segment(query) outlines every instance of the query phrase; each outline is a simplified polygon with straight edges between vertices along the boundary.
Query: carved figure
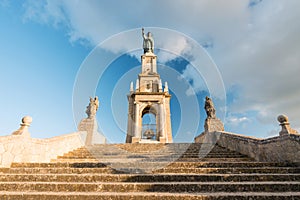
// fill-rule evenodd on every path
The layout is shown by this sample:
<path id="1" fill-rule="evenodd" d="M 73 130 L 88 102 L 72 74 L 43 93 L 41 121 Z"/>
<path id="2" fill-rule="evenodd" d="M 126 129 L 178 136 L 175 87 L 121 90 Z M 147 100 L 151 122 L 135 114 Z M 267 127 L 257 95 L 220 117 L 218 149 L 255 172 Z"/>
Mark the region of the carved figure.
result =
<path id="1" fill-rule="evenodd" d="M 153 53 L 154 51 L 154 42 L 151 32 L 148 32 L 147 35 L 145 35 L 144 30 L 144 28 L 142 28 L 143 44 L 144 53 L 150 52 Z"/>
<path id="2" fill-rule="evenodd" d="M 90 119 L 94 118 L 99 107 L 99 101 L 97 96 L 94 98 L 90 97 L 90 102 L 86 109 L 86 113 Z"/>
<path id="3" fill-rule="evenodd" d="M 207 118 L 216 118 L 214 105 L 211 99 L 211 97 L 210 99 L 207 95 L 206 98 L 204 109 L 206 110 Z"/>

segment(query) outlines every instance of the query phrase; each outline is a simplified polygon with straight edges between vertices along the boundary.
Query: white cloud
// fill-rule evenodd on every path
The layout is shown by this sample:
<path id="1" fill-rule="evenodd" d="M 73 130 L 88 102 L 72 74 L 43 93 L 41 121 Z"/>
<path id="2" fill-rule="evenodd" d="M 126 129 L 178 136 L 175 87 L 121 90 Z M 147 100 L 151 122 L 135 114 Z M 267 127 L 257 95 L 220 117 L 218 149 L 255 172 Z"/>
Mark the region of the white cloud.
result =
<path id="1" fill-rule="evenodd" d="M 228 125 L 232 127 L 242 126 L 243 123 L 251 122 L 251 121 L 248 117 L 244 116 L 240 117 L 234 116 L 230 116 L 226 118 L 226 121 L 227 125 Z"/>
<path id="2" fill-rule="evenodd" d="M 191 48 L 188 42 L 185 37 L 176 35 L 175 34 L 167 37 L 162 36 L 158 35 L 157 37 L 160 38 L 160 37 L 165 39 L 163 40 L 158 40 L 158 46 L 160 46 L 161 50 L 158 54 L 158 59 L 159 57 L 160 62 L 165 63 L 176 58 L 180 55 L 182 55 L 186 53 L 191 50 Z M 163 50 L 167 50 L 168 51 L 163 51 Z"/>
<path id="3" fill-rule="evenodd" d="M 238 84 L 240 94 L 228 108 L 232 112 L 241 113 L 253 110 L 259 112 L 258 119 L 263 123 L 274 123 L 273 118 L 282 113 L 286 113 L 295 126 L 300 127 L 300 112 L 300 81 L 299 77 L 300 65 L 300 42 L 299 38 L 300 28 L 300 14 L 299 9 L 300 1 L 296 0 L 283 1 L 279 0 L 267 1 L 249 0 L 232 0 L 222 1 L 214 0 L 192 1 L 173 1 L 169 0 L 161 1 L 87 1 L 48 0 L 42 3 L 38 1 L 28 1 L 24 4 L 26 20 L 32 20 L 55 26 L 62 25 L 66 28 L 72 42 L 81 41 L 87 41 L 93 46 L 112 35 L 128 29 L 144 27 L 163 27 L 180 31 L 190 36 L 202 44 L 208 41 L 213 47 L 208 50 L 219 68 L 227 89 Z M 174 55 L 162 53 L 160 59 L 166 61 L 175 57 L 176 53 L 182 53 L 190 47 L 183 38 L 174 38 L 170 36 L 169 40 L 163 41 L 166 46 L 173 45 Z M 188 67 L 184 72 L 184 76 L 192 81 L 194 89 L 200 91 L 204 89 L 204 85 L 194 73 L 192 68 Z M 128 48 L 135 42 L 142 42 L 130 37 L 121 48 Z M 217 83 L 213 88 L 218 88 L 221 83 Z M 213 76 L 211 80 L 208 85 L 213 85 Z M 210 74 L 208 69 L 202 75 Z M 159 38 L 159 34 L 154 33 L 155 37 Z M 253 4 L 250 8 L 248 3 Z"/>
<path id="4" fill-rule="evenodd" d="M 215 52 L 217 61 L 219 64 L 224 79 L 227 86 L 238 84 L 241 89 L 239 97 L 235 100 L 235 104 L 229 105 L 229 110 L 236 112 L 244 112 L 250 110 L 255 110 L 259 112 L 258 119 L 261 123 L 274 123 L 276 116 L 282 113 L 286 113 L 290 118 L 295 120 L 300 118 L 300 112 L 299 108 L 300 100 L 300 80 L 298 76 L 300 69 L 300 42 L 298 38 L 300 31 L 299 15 L 295 8 L 300 6 L 300 1 L 289 1 L 289 3 L 281 1 L 273 1 L 271 2 L 261 2 L 253 11 L 253 17 L 251 27 L 244 37 L 236 41 L 234 45 L 227 46 L 225 51 L 219 52 Z M 300 125 L 299 121 L 294 124 Z"/>

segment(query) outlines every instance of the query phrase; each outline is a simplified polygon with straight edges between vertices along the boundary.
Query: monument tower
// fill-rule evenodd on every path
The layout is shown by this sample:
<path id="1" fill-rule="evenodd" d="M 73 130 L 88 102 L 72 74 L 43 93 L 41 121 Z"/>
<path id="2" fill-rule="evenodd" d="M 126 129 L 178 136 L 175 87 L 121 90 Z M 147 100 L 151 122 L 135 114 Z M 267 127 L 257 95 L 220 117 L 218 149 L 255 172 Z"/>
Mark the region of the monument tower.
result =
<path id="1" fill-rule="evenodd" d="M 137 77 L 135 90 L 132 81 L 130 85 L 130 93 L 127 95 L 129 104 L 128 115 L 128 122 L 126 143 L 172 143 L 172 135 L 170 115 L 170 101 L 171 95 L 169 94 L 167 81 L 166 83 L 165 81 L 164 90 L 160 76 L 157 72 L 157 57 L 154 53 L 154 41 L 150 32 L 149 31 L 146 36 L 142 28 L 143 44 L 144 53 L 141 57 L 141 72 Z"/>

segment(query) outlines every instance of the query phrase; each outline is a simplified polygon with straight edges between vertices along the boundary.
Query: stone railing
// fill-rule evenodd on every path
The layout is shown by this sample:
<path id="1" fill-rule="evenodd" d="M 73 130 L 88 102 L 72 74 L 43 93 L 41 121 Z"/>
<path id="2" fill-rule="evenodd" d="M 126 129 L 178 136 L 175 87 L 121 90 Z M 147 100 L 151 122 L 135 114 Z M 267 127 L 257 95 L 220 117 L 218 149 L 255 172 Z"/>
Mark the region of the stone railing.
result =
<path id="1" fill-rule="evenodd" d="M 282 162 L 295 163 L 300 164 L 300 134 L 289 134 L 271 138 L 265 139 L 261 139 L 253 137 L 249 137 L 232 133 L 220 131 L 219 132 L 215 132 L 205 132 L 195 138 L 195 143 L 210 143 L 217 144 L 221 146 L 248 156 L 253 158 L 258 161 L 267 162 Z"/>
<path id="2" fill-rule="evenodd" d="M 4 136 L 0 137 L 0 167 L 8 167 L 14 162 L 50 162 L 51 159 L 55 159 L 58 155 L 62 155 L 67 152 L 71 151 L 77 148 L 84 146 L 86 138 L 87 132 L 82 130 L 81 132 L 77 132 L 47 139 L 40 139 L 32 138 L 22 135 L 14 135 Z"/>

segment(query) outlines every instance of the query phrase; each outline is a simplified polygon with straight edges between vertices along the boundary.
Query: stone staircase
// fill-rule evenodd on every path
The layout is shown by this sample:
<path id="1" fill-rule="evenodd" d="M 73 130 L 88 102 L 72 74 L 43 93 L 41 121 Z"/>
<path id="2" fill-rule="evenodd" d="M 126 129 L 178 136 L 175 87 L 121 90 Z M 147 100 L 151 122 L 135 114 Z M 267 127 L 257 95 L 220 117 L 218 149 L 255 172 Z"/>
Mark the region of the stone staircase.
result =
<path id="1" fill-rule="evenodd" d="M 0 168 L 0 199 L 79 199 L 161 199 L 200 199 L 204 200 L 227 199 L 233 200 L 238 199 L 259 199 L 286 200 L 300 199 L 300 168 L 292 163 L 257 162 L 245 156 L 216 145 L 206 144 L 177 144 L 118 144 L 96 145 L 83 147 L 58 157 L 50 163 L 13 163 L 10 168 Z"/>

